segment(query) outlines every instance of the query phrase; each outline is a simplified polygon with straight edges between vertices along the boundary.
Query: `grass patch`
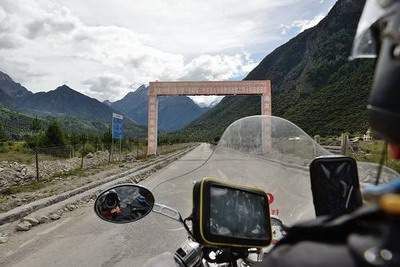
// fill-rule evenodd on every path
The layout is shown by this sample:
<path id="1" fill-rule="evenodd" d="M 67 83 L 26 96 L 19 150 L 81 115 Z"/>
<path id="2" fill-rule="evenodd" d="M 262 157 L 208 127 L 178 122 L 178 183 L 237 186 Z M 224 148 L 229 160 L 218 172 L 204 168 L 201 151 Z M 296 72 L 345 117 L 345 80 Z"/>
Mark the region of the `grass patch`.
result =
<path id="1" fill-rule="evenodd" d="M 35 154 L 32 152 L 23 152 L 13 151 L 10 151 L 6 152 L 0 153 L 0 161 L 17 162 L 25 164 L 31 164 L 35 162 Z M 61 159 L 59 158 L 44 154 L 39 154 L 38 157 L 39 157 L 39 161 L 45 161 L 43 160 L 49 161 Z"/>
<path id="2" fill-rule="evenodd" d="M 3 192 L 4 195 L 9 195 L 28 192 L 33 192 L 43 188 L 48 184 L 48 181 L 44 180 L 40 180 L 42 181 L 35 181 L 28 184 L 18 185 L 10 187 Z"/>
<path id="3" fill-rule="evenodd" d="M 381 159 L 384 142 L 382 141 L 375 141 L 371 142 L 360 142 L 358 145 L 358 151 L 351 155 L 353 156 L 359 161 L 365 161 L 369 162 L 380 163 Z M 391 168 L 400 173 L 400 162 L 399 160 L 391 159 L 389 155 L 387 159 L 384 163 L 386 167 Z"/>
<path id="4" fill-rule="evenodd" d="M 17 162 L 27 164 L 32 164 L 35 160 L 35 155 L 34 151 L 27 146 L 25 142 L 15 142 L 9 141 L 0 143 L 0 161 Z M 48 160 L 56 160 L 61 158 L 47 154 L 39 153 L 39 161 Z"/>
<path id="5" fill-rule="evenodd" d="M 71 176 L 76 176 L 80 177 L 88 175 L 87 174 L 87 170 L 83 169 L 77 168 L 65 172 L 57 173 L 53 175 L 52 174 L 52 178 L 58 177 L 65 178 Z"/>
<path id="6" fill-rule="evenodd" d="M 0 153 L 0 161 L 18 162 L 28 164 L 30 164 L 34 162 L 35 158 L 34 154 L 20 153 L 22 152 L 13 151 L 10 151 L 6 152 Z"/>
<path id="7" fill-rule="evenodd" d="M 7 201 L 7 199 L 3 193 L 1 196 L 0 194 L 0 204 L 1 204 Z"/>

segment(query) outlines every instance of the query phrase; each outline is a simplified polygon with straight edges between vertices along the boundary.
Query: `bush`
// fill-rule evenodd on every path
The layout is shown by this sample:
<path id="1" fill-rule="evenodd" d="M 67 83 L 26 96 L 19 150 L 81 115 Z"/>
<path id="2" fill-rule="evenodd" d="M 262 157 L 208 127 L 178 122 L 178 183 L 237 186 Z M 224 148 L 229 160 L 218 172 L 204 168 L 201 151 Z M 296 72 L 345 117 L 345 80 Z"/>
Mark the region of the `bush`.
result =
<path id="1" fill-rule="evenodd" d="M 43 132 L 35 134 L 27 135 L 25 137 L 26 146 L 32 149 L 36 148 L 36 146 L 41 147 L 48 145 L 47 139 L 46 135 Z"/>
<path id="2" fill-rule="evenodd" d="M 91 153 L 97 152 L 96 151 L 95 147 L 91 144 L 86 144 L 84 147 L 84 155 L 88 155 L 86 154 Z M 82 151 L 81 152 L 82 154 Z"/>
<path id="3" fill-rule="evenodd" d="M 5 132 L 3 125 L 0 124 L 0 142 L 8 141 L 7 140 L 8 138 Z"/>
<path id="4" fill-rule="evenodd" d="M 66 142 L 65 136 L 63 131 L 59 125 L 57 121 L 53 121 L 49 126 L 46 132 L 46 141 L 47 145 L 54 146 L 63 146 L 67 143 Z"/>
<path id="5" fill-rule="evenodd" d="M 9 151 L 9 148 L 7 143 L 5 142 L 0 142 L 0 153 L 5 153 Z"/>
<path id="6" fill-rule="evenodd" d="M 106 147 L 107 150 L 110 150 L 111 149 L 112 141 L 112 136 L 111 129 L 108 129 L 107 131 L 103 133 L 102 140 L 102 141 Z"/>

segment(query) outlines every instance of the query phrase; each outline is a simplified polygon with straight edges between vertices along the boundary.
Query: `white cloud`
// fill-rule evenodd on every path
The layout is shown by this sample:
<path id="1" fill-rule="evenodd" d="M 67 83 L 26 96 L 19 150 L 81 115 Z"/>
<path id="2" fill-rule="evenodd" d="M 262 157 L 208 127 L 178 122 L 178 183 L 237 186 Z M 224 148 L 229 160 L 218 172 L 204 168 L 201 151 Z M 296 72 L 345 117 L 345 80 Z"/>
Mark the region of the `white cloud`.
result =
<path id="1" fill-rule="evenodd" d="M 8 33 L 1 34 L 0 32 L 0 50 L 3 49 L 11 49 L 19 47 L 22 43 L 22 40 L 17 35 L 13 34 L 6 34 Z"/>
<path id="2" fill-rule="evenodd" d="M 128 81 L 122 76 L 114 74 L 105 73 L 105 74 L 83 81 L 82 84 L 88 86 L 86 93 L 95 97 L 99 99 L 108 99 L 110 95 L 120 95 L 121 92 L 126 92 L 130 85 Z"/>
<path id="3" fill-rule="evenodd" d="M 214 106 L 220 102 L 223 98 L 223 96 L 190 96 L 191 99 L 196 102 L 199 106 L 204 107 L 210 107 Z"/>
<path id="4" fill-rule="evenodd" d="M 256 66 L 256 63 L 252 60 L 250 58 L 248 54 L 237 54 L 232 56 L 224 55 L 202 55 L 195 58 L 185 66 L 184 70 L 185 72 L 184 76 L 180 79 L 187 80 L 227 80 L 241 75 L 247 72 Z"/>
<path id="5" fill-rule="evenodd" d="M 309 28 L 311 28 L 317 25 L 324 17 L 324 15 L 322 14 L 320 14 L 316 16 L 312 19 L 310 20 L 297 20 L 292 23 L 292 24 L 294 27 L 298 27 L 300 29 L 300 33 L 301 32 Z"/>
<path id="6" fill-rule="evenodd" d="M 324 14 L 320 14 L 311 19 L 307 19 L 297 20 L 293 21 L 290 25 L 287 25 L 281 24 L 281 32 L 282 34 L 286 34 L 290 32 L 292 30 L 296 31 L 298 33 L 302 32 L 317 25 L 325 16 Z"/>
<path id="7" fill-rule="evenodd" d="M 299 14 L 308 13 L 309 8 L 305 9 L 304 1 L 296 0 L 274 0 L 268 1 L 258 0 L 247 2 L 239 0 L 226 0 L 182 1 L 178 0 L 162 1 L 153 0 L 132 2 L 123 0 L 108 1 L 94 0 L 0 0 L 0 69 L 7 72 L 18 81 L 34 91 L 51 90 L 64 83 L 75 89 L 101 100 L 107 99 L 115 100 L 126 94 L 130 85 L 135 86 L 154 80 L 220 80 L 241 79 L 253 68 L 264 54 L 291 36 L 282 37 L 280 25 L 285 21 L 289 20 L 293 26 L 302 29 L 313 24 L 312 20 L 304 21 Z M 307 0 L 308 4 L 323 6 L 316 9 L 321 14 L 321 8 L 325 13 L 334 0 L 327 4 L 320 4 L 318 0 Z"/>
<path id="8" fill-rule="evenodd" d="M 69 11 L 65 7 L 60 10 L 56 10 L 53 14 L 48 14 L 43 18 L 37 19 L 31 22 L 26 25 L 27 31 L 27 37 L 31 39 L 36 38 L 40 36 L 44 36 L 54 34 L 67 34 L 73 31 L 78 26 L 79 22 L 76 18 L 70 16 Z"/>

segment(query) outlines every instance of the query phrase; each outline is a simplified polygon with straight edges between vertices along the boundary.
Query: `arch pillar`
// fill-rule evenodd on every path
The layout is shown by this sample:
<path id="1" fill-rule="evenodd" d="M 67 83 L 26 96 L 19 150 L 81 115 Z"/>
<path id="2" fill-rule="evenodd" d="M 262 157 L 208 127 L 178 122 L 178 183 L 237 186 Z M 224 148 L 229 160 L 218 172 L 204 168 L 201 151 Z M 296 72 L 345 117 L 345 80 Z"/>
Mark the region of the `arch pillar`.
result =
<path id="1" fill-rule="evenodd" d="M 187 95 L 191 96 L 200 95 L 221 95 L 225 96 L 236 95 L 261 95 L 261 115 L 271 115 L 271 82 L 268 80 L 259 80 L 257 81 L 196 81 L 190 82 L 186 81 L 178 82 L 150 82 L 148 102 L 148 144 L 147 155 L 153 155 L 157 154 L 158 122 L 158 101 L 157 97 L 163 95 Z M 267 126 L 263 132 L 263 138 L 267 136 L 271 131 L 267 124 Z"/>

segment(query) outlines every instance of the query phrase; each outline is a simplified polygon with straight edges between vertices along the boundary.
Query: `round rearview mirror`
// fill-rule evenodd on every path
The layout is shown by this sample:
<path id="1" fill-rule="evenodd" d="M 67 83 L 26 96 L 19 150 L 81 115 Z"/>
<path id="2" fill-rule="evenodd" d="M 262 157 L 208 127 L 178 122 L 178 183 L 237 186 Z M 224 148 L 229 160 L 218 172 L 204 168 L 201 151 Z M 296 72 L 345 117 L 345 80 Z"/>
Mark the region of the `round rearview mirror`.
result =
<path id="1" fill-rule="evenodd" d="M 94 205 L 95 213 L 102 219 L 109 222 L 118 223 L 127 223 L 136 221 L 144 217 L 152 211 L 154 204 L 154 196 L 148 189 L 134 184 L 122 184 L 111 188 L 101 193 L 97 198 Z"/>

